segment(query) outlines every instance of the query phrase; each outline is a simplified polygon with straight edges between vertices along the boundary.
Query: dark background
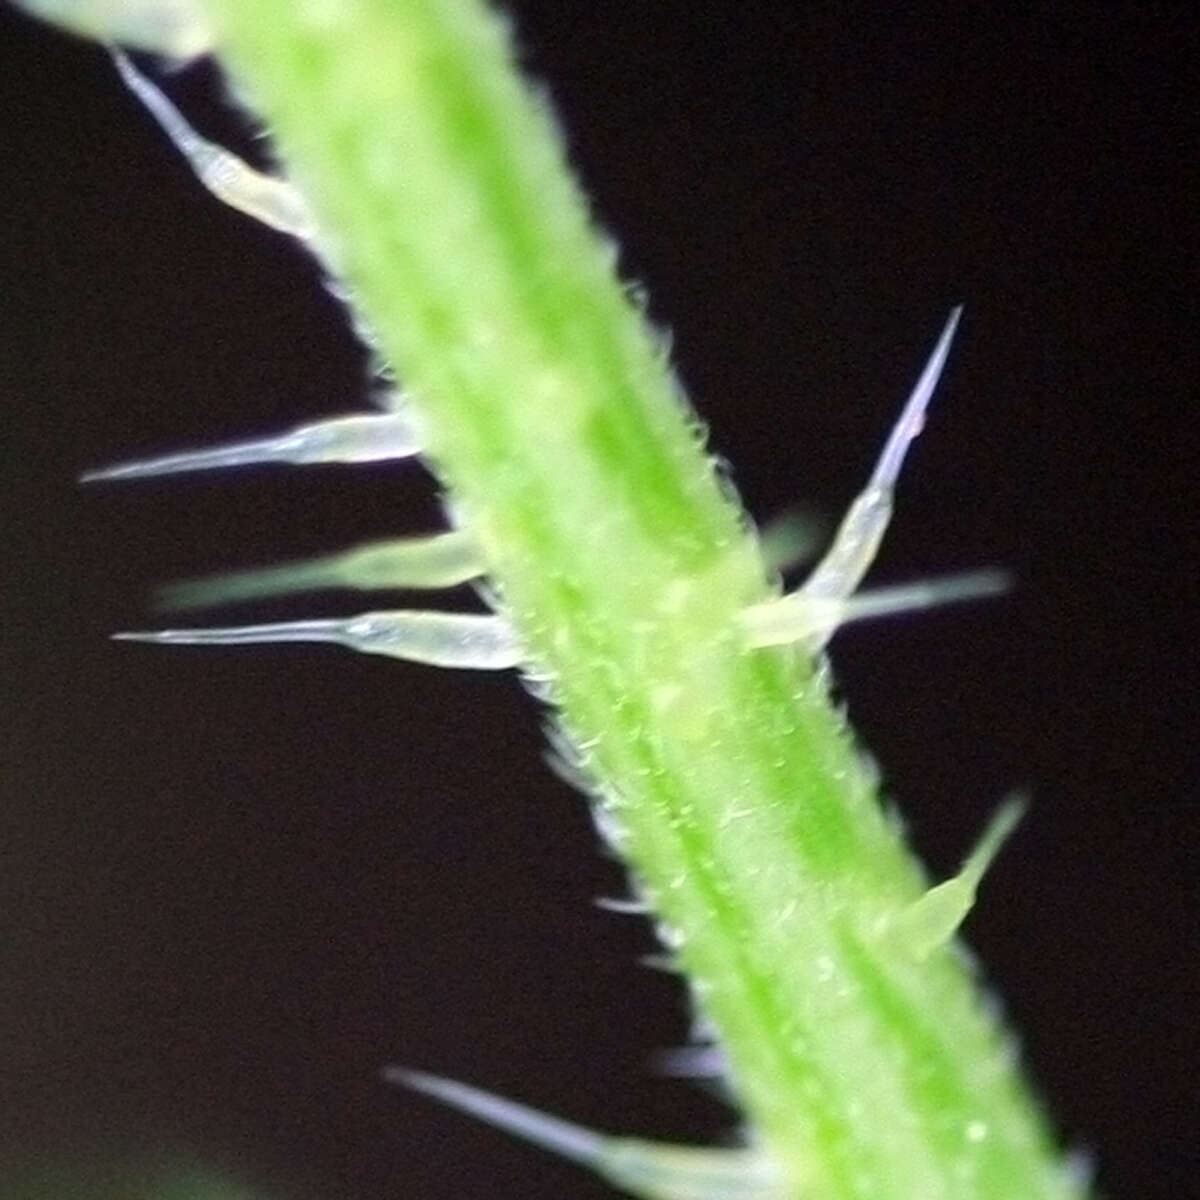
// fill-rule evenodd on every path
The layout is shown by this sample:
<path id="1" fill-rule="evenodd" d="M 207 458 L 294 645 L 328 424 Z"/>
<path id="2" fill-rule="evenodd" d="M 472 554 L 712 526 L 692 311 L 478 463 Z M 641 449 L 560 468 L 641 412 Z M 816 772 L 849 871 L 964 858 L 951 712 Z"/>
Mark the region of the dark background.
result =
<path id="1" fill-rule="evenodd" d="M 223 1168 L 267 1198 L 607 1195 L 582 1174 L 375 1079 L 394 1060 L 479 1083 L 589 1124 L 648 1135 L 711 1139 L 729 1127 L 729 1113 L 686 1084 L 656 1077 L 647 1060 L 686 1032 L 680 988 L 634 961 L 654 946 L 644 925 L 594 910 L 591 897 L 620 889 L 621 871 L 599 853 L 583 801 L 543 767 L 539 711 L 514 678 L 452 674 L 324 649 L 178 652 L 109 644 L 108 631 L 153 623 L 146 599 L 155 582 L 439 527 L 436 487 L 420 468 L 281 471 L 82 491 L 72 481 L 83 467 L 350 411 L 363 397 L 363 359 L 303 253 L 203 195 L 97 51 L 0 8 L 0 402 L 3 406 L 0 921 L 0 1195 L 83 1194 L 112 1161 L 194 1160 Z M 551 88 L 597 212 L 624 247 L 624 275 L 646 282 L 691 394 L 756 519 L 801 502 L 832 518 L 859 487 L 952 302 L 968 305 L 946 380 L 901 488 L 898 516 L 873 579 L 892 582 L 985 564 L 1009 564 L 1021 582 L 1011 599 L 844 631 L 832 655 L 851 713 L 936 876 L 952 871 L 1003 792 L 1027 783 L 1035 806 L 989 878 L 967 931 L 1020 1034 L 1031 1072 L 1070 1145 L 1093 1151 L 1106 1195 L 1182 1197 L 1194 1182 L 1198 775 L 1194 753 L 1196 304 L 1195 63 L 1200 31 L 1181 6 L 1048 4 L 971 19 L 963 9 L 563 3 L 515 4 L 526 63 Z M 248 126 L 216 101 L 213 71 L 203 64 L 171 80 L 172 92 L 204 130 L 249 153 Z M 329 595 L 247 609 L 247 619 L 355 610 Z M 18 1162 L 67 1162 L 66 1184 L 19 1182 Z"/>

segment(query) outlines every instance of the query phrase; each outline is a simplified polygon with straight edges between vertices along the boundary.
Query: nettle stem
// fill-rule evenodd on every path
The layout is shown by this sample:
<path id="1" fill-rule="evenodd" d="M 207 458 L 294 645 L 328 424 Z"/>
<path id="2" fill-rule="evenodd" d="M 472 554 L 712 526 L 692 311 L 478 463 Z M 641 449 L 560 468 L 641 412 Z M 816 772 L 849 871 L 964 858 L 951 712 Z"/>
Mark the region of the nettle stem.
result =
<path id="1" fill-rule="evenodd" d="M 1083 1190 L 1063 1167 L 1018 1074 L 1010 1040 L 997 1027 L 951 937 L 1013 812 L 1004 809 L 960 878 L 933 891 L 881 809 L 876 787 L 805 646 L 753 647 L 743 613 L 776 595 L 754 535 L 705 452 L 662 345 L 617 279 L 613 247 L 591 226 L 549 114 L 517 76 L 504 21 L 477 0 L 213 0 L 206 5 L 225 63 L 279 140 L 283 158 L 316 218 L 322 252 L 346 283 L 418 412 L 431 463 L 447 486 L 540 686 L 549 692 L 605 816 L 728 1058 L 731 1083 L 780 1180 L 739 1188 L 716 1174 L 706 1196 L 1066 1198 Z M 477 1110 L 487 1104 L 468 1089 L 426 1082 L 425 1089 Z M 662 1180 L 641 1186 L 646 1195 L 683 1194 Z"/>

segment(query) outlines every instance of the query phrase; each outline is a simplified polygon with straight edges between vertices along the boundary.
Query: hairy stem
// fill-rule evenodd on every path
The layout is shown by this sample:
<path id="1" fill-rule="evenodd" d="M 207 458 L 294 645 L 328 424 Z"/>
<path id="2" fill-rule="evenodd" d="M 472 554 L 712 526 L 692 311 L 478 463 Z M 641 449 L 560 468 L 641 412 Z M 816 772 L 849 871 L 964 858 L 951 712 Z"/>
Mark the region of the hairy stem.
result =
<path id="1" fill-rule="evenodd" d="M 1010 1049 L 952 943 L 919 954 L 900 932 L 927 882 L 880 809 L 875 785 L 808 654 L 794 648 L 750 649 L 739 614 L 773 593 L 754 535 L 710 463 L 661 345 L 616 276 L 613 249 L 592 227 L 547 110 L 518 79 L 504 22 L 476 0 L 210 0 L 213 25 L 232 72 L 276 134 L 286 162 L 311 204 L 330 254 L 422 414 L 433 463 L 488 564 L 490 578 L 575 746 L 628 861 L 662 918 L 703 1011 L 721 1034 L 737 1096 L 796 1197 L 1044 1197 L 1076 1195 L 1018 1075 Z"/>

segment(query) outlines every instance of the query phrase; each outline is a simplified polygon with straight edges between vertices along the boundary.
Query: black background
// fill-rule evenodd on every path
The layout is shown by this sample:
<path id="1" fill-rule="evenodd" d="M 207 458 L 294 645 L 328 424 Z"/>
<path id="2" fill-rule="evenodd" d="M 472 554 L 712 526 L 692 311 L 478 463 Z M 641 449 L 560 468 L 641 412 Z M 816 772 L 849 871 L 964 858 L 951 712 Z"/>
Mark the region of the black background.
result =
<path id="1" fill-rule="evenodd" d="M 571 1169 L 375 1079 L 380 1065 L 397 1060 L 481 1084 L 585 1123 L 649 1135 L 711 1139 L 729 1126 L 729 1113 L 687 1085 L 656 1077 L 648 1057 L 684 1036 L 684 1006 L 674 981 L 634 965 L 653 943 L 641 924 L 595 911 L 590 898 L 620 889 L 620 870 L 599 853 L 583 801 L 543 767 L 539 711 L 514 678 L 450 674 L 322 649 L 175 652 L 109 644 L 107 632 L 148 622 L 147 593 L 159 581 L 439 527 L 435 484 L 418 468 L 287 471 L 83 491 L 72 480 L 83 467 L 350 411 L 363 397 L 363 359 L 304 254 L 205 196 L 117 80 L 103 53 L 0 9 L 0 402 L 3 406 L 0 740 L 0 1160 L 16 1195 L 18 1160 L 67 1161 L 79 1195 L 102 1160 L 176 1155 L 223 1167 L 267 1197 L 603 1196 L 605 1189 Z M 1004 791 L 1028 783 L 1035 807 L 990 876 L 967 931 L 1022 1038 L 1030 1070 L 1070 1144 L 1094 1151 L 1106 1195 L 1182 1197 L 1194 1181 L 1198 771 L 1193 747 L 1196 349 L 1195 22 L 1170 6 L 1070 3 L 983 8 L 541 3 L 515 4 L 525 62 L 552 90 L 595 207 L 673 338 L 682 375 L 753 515 L 762 521 L 798 502 L 833 517 L 859 486 L 951 303 L 968 305 L 946 380 L 901 488 L 898 516 L 873 579 L 899 581 L 982 564 L 1008 564 L 1021 582 L 1008 600 L 844 631 L 832 655 L 851 713 L 936 876 L 952 871 Z M 171 80 L 172 93 L 205 131 L 249 153 L 249 127 L 221 103 L 204 64 Z M 324 596 L 254 608 L 255 618 L 354 610 Z"/>

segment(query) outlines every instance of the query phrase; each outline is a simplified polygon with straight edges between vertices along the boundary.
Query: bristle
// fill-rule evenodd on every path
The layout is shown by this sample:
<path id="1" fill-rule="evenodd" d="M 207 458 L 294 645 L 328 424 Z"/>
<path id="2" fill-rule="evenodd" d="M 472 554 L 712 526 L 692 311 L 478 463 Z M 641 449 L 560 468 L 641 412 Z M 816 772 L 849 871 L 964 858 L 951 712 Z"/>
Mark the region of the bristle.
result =
<path id="1" fill-rule="evenodd" d="M 113 634 L 114 639 L 164 645 L 193 645 L 216 646 L 308 642 L 337 644 L 358 651 L 443 667 L 492 670 L 518 666 L 523 655 L 509 624 L 499 616 L 410 610 L 398 610 L 362 614 L 346 619 L 322 619 L 228 627 L 128 632 Z"/>
<path id="2" fill-rule="evenodd" d="M 712 1044 L 677 1047 L 657 1052 L 654 1057 L 654 1066 L 665 1075 L 680 1078 L 707 1080 L 712 1079 L 724 1079 L 728 1073 L 728 1060 L 720 1047 Z"/>
<path id="3" fill-rule="evenodd" d="M 908 448 L 924 427 L 926 410 L 940 380 L 963 309 L 961 305 L 957 305 L 951 311 L 934 349 L 908 399 L 884 447 L 868 485 L 875 488 L 894 489 Z"/>
<path id="4" fill-rule="evenodd" d="M 188 162 L 197 178 L 217 199 L 273 229 L 307 242 L 317 235 L 316 223 L 302 194 L 288 181 L 258 170 L 222 147 L 200 136 L 160 89 L 138 70 L 123 51 L 110 46 L 112 57 L 123 82 L 140 101 Z"/>
<path id="5" fill-rule="evenodd" d="M 519 1138 L 586 1167 L 596 1167 L 603 1156 L 608 1137 L 522 1104 L 454 1080 L 398 1066 L 389 1066 L 380 1073 L 387 1082 L 422 1093 Z"/>
<path id="6" fill-rule="evenodd" d="M 280 435 L 231 443 L 216 447 L 138 460 L 84 472 L 80 477 L 82 483 L 129 480 L 171 474 L 266 464 L 307 465 L 321 463 L 355 464 L 408 458 L 420 454 L 422 447 L 407 413 L 402 411 L 340 417 L 298 427 Z"/>
<path id="7" fill-rule="evenodd" d="M 368 544 L 343 552 L 308 560 L 178 582 L 158 589 L 158 608 L 165 610 L 192 609 L 325 589 L 427 589 L 453 586 L 481 576 L 486 569 L 475 543 L 464 531 L 459 530 L 427 537 L 394 539 Z"/>
<path id="8" fill-rule="evenodd" d="M 849 623 L 999 595 L 1011 589 L 1012 577 L 999 569 L 984 569 L 934 580 L 874 589 L 844 598 L 807 597 L 802 591 L 750 607 L 742 614 L 751 645 L 762 646 L 800 642 L 818 648 L 841 626 Z"/>
<path id="9" fill-rule="evenodd" d="M 973 906 L 980 881 L 1001 847 L 1016 827 L 1027 807 L 1025 796 L 1015 795 L 1008 798 L 995 813 L 957 875 L 931 888 L 891 920 L 884 924 L 889 939 L 905 948 L 919 962 L 939 947 L 950 942 Z"/>
<path id="10" fill-rule="evenodd" d="M 891 432 L 867 485 L 852 503 L 841 523 L 829 548 L 799 590 L 804 596 L 816 599 L 845 599 L 856 591 L 874 560 L 892 515 L 894 488 L 908 448 L 923 428 L 926 409 L 942 372 L 962 310 L 960 305 L 952 310 L 932 353 Z"/>
<path id="11" fill-rule="evenodd" d="M 653 910 L 646 901 L 638 899 L 603 897 L 596 897 L 593 902 L 596 907 L 608 912 L 621 915 L 648 916 Z"/>
<path id="12" fill-rule="evenodd" d="M 589 1169 L 627 1193 L 651 1200 L 781 1200 L 780 1177 L 774 1165 L 756 1150 L 698 1148 L 602 1134 L 521 1104 L 453 1080 L 392 1065 L 381 1073 L 387 1082 L 418 1091 L 519 1138 Z"/>

